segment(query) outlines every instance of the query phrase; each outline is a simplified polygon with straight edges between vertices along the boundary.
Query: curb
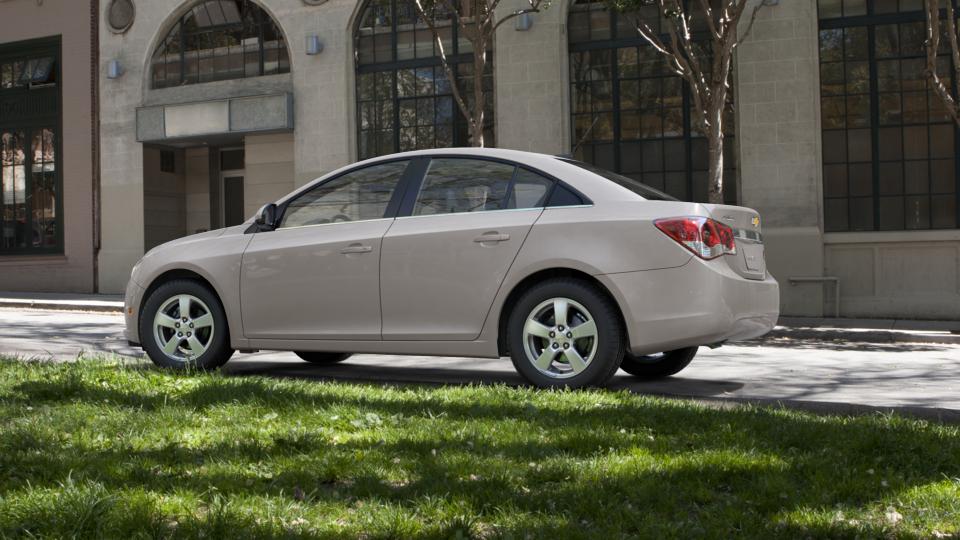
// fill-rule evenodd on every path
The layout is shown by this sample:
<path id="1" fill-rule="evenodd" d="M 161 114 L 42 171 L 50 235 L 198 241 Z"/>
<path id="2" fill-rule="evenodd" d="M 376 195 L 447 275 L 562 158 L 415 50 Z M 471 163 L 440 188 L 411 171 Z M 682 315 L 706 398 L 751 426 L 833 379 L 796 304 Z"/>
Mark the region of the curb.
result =
<path id="1" fill-rule="evenodd" d="M 755 340 L 762 343 L 764 340 L 781 338 L 821 342 L 838 341 L 861 343 L 918 343 L 960 345 L 960 334 L 940 331 L 919 331 L 829 328 L 791 327 L 778 326 L 768 334 Z"/>
<path id="2" fill-rule="evenodd" d="M 53 311 L 67 311 L 90 312 L 118 314 L 123 314 L 123 305 L 121 304 L 102 302 L 91 303 L 87 302 L 60 302 L 36 300 L 22 300 L 0 299 L 0 308 L 8 308 Z"/>

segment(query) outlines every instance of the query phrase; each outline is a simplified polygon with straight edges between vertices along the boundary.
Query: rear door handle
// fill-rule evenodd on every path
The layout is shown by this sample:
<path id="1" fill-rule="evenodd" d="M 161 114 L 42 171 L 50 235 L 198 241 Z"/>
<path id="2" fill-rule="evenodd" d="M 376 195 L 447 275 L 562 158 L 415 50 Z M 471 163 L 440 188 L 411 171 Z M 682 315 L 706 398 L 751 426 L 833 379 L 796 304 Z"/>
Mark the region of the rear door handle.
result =
<path id="1" fill-rule="evenodd" d="M 473 242 L 480 243 L 494 243 L 507 241 L 510 239 L 510 235 L 508 234 L 492 232 L 488 232 L 475 238 Z"/>
<path id="2" fill-rule="evenodd" d="M 372 247 L 359 244 L 352 244 L 340 250 L 340 254 L 359 254 L 368 253 L 372 252 Z"/>

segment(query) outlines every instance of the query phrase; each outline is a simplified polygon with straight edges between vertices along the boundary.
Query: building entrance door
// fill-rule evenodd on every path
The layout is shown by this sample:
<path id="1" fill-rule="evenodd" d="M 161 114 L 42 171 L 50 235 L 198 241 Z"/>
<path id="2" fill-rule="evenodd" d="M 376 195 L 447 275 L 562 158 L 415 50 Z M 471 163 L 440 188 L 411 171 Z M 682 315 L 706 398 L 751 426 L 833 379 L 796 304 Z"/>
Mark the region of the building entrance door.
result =
<path id="1" fill-rule="evenodd" d="M 244 214 L 244 177 L 234 171 L 223 174 L 223 187 L 224 199 L 223 197 L 224 225 L 227 227 L 242 224 L 246 218 Z"/>

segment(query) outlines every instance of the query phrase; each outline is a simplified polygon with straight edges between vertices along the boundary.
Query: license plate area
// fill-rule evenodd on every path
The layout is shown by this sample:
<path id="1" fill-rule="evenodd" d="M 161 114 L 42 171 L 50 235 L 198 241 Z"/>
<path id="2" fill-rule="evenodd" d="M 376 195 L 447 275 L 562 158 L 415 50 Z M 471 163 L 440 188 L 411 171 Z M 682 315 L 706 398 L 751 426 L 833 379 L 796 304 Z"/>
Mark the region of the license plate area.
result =
<path id="1" fill-rule="evenodd" d="M 762 245 L 754 244 L 742 243 L 737 247 L 743 250 L 744 260 L 747 270 L 758 272 L 763 271 L 764 267 L 764 254 Z"/>

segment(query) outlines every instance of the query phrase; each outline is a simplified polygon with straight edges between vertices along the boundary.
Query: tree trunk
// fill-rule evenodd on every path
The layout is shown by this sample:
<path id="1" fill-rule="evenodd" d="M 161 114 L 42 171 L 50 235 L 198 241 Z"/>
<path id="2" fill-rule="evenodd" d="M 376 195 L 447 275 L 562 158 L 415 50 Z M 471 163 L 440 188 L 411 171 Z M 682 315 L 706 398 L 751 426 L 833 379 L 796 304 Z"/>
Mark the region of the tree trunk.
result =
<path id="1" fill-rule="evenodd" d="M 709 166 L 708 171 L 708 202 L 714 204 L 724 204 L 723 185 L 724 153 L 723 155 L 724 137 L 722 121 L 723 111 L 723 100 L 720 100 L 720 105 L 711 107 L 707 128 Z"/>
<path id="2" fill-rule="evenodd" d="M 486 57 L 486 45 L 485 41 L 481 39 L 474 43 L 475 51 L 482 51 L 480 52 L 475 52 L 473 60 L 473 103 L 472 118 L 470 118 L 470 142 L 472 147 L 484 147 L 484 113 L 485 97 L 483 87 L 483 75 L 485 71 Z"/>

